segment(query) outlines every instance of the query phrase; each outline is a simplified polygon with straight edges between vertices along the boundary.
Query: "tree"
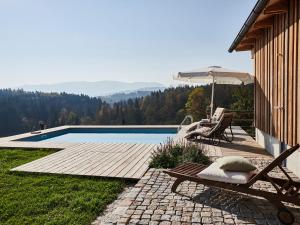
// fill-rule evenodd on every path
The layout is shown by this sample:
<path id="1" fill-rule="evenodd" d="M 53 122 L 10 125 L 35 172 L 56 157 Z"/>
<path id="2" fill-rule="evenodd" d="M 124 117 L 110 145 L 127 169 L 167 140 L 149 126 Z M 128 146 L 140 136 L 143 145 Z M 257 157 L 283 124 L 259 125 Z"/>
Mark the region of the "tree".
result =
<path id="1" fill-rule="evenodd" d="M 253 85 L 251 85 L 243 86 L 245 85 L 237 87 L 233 93 L 233 99 L 234 103 L 232 103 L 231 108 L 235 110 L 243 110 L 252 111 L 254 107 L 254 90 Z"/>
<path id="2" fill-rule="evenodd" d="M 68 125 L 75 125 L 79 123 L 79 119 L 76 113 L 71 111 L 68 115 L 67 122 Z"/>
<path id="3" fill-rule="evenodd" d="M 187 113 L 193 116 L 194 120 L 200 120 L 201 118 L 205 118 L 206 116 L 207 101 L 205 97 L 205 91 L 202 87 L 198 87 L 191 91 L 191 92 L 188 97 L 188 99 L 186 105 L 185 105 Z"/>

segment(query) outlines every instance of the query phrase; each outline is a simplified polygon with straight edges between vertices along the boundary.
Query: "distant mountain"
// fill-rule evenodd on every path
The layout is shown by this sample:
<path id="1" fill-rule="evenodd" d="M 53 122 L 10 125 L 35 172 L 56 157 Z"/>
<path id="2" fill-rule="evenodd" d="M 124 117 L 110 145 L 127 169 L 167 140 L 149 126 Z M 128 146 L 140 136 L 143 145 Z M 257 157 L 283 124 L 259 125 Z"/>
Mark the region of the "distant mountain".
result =
<path id="1" fill-rule="evenodd" d="M 105 81 L 89 82 L 84 81 L 80 82 L 71 82 L 52 84 L 30 85 L 24 85 L 17 88 L 27 91 L 55 92 L 59 93 L 64 92 L 72 94 L 83 94 L 91 96 L 102 96 L 111 95 L 117 93 L 127 93 L 139 91 L 150 91 L 157 90 L 166 88 L 161 83 L 153 82 L 131 82 L 109 81 Z"/>
<path id="2" fill-rule="evenodd" d="M 151 92 L 160 90 L 162 91 L 166 88 L 162 87 L 164 88 L 146 88 L 140 89 L 136 91 L 127 93 L 126 92 L 116 93 L 111 95 L 101 96 L 100 97 L 102 100 L 110 104 L 121 101 L 125 101 L 129 99 L 133 99 L 143 97 L 151 94 Z"/>

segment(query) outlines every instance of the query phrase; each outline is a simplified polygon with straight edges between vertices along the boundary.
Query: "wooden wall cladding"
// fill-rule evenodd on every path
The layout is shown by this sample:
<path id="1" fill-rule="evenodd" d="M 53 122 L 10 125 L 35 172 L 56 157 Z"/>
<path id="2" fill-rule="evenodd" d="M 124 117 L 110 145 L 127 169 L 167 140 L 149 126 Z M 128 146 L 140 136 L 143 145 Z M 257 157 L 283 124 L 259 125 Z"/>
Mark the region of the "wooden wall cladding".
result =
<path id="1" fill-rule="evenodd" d="M 274 15 L 273 20 L 273 27 L 264 30 L 263 37 L 257 39 L 255 45 L 254 51 L 255 69 L 255 126 L 261 130 L 277 138 L 287 144 L 292 145 L 300 142 L 300 81 L 299 77 L 300 73 L 300 46 L 299 42 L 300 34 L 300 5 L 299 0 L 289 0 L 289 13 Z"/>

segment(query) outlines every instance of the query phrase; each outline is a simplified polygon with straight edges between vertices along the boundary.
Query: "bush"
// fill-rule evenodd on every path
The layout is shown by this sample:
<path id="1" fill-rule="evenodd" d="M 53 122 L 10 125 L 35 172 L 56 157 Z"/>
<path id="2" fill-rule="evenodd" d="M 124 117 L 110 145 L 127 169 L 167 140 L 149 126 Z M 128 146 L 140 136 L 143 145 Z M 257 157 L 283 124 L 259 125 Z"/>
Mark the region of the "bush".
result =
<path id="1" fill-rule="evenodd" d="M 150 167 L 155 168 L 173 168 L 182 163 L 187 162 L 199 163 L 201 164 L 208 165 L 210 162 L 209 158 L 204 154 L 201 145 L 197 145 L 189 143 L 174 144 L 170 141 L 169 141 L 165 144 L 161 144 L 152 154 L 151 158 Z"/>

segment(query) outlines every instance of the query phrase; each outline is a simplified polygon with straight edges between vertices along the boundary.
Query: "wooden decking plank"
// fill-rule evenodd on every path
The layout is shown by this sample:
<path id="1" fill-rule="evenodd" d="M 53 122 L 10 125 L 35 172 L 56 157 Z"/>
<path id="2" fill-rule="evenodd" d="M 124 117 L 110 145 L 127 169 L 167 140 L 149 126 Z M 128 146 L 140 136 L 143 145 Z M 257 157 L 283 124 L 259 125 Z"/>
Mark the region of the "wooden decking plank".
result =
<path id="1" fill-rule="evenodd" d="M 108 160 L 113 157 L 114 158 L 123 153 L 119 152 L 107 152 L 103 153 L 104 152 L 99 152 L 99 157 L 102 154 L 102 157 L 96 161 L 95 161 L 91 164 L 82 168 L 81 170 L 77 171 L 77 173 L 83 175 L 87 175 L 92 174 L 93 170 L 98 167 L 101 166 L 103 166 L 104 162 Z M 112 146 L 110 147 L 117 148 L 122 148 L 125 144 L 123 143 L 119 143 L 121 144 L 115 144 Z"/>
<path id="2" fill-rule="evenodd" d="M 74 156 L 67 159 L 63 162 L 58 165 L 57 167 L 52 169 L 52 171 L 64 173 L 68 170 L 71 172 L 73 168 L 74 167 L 80 165 L 84 162 L 88 160 L 90 158 L 94 156 L 97 152 L 90 150 L 96 146 L 96 144 L 95 143 L 91 143 L 87 145 L 86 146 L 84 152 L 79 152 L 81 153 L 74 154 Z M 97 147 L 106 147 L 102 145 L 100 146 Z"/>
<path id="3" fill-rule="evenodd" d="M 95 155 L 100 152 L 105 151 L 106 147 L 110 146 L 112 144 L 107 143 L 99 144 L 93 143 L 95 144 L 90 145 L 86 150 L 84 154 L 87 156 L 79 158 L 77 155 L 74 159 L 74 163 L 72 162 L 64 165 L 64 167 L 70 169 L 70 170 L 74 167 L 78 165 L 81 166 L 81 164 L 85 162 L 87 160 L 91 160 L 94 156 Z"/>
<path id="4" fill-rule="evenodd" d="M 128 151 L 133 148 L 136 144 L 128 144 L 128 143 L 123 146 L 124 151 L 123 154 L 119 154 L 119 155 L 115 157 L 111 157 L 107 160 L 101 165 L 98 165 L 92 172 L 91 171 L 92 175 L 98 176 L 102 175 L 105 171 L 109 169 L 113 166 L 127 154 Z"/>
<path id="5" fill-rule="evenodd" d="M 90 159 L 90 162 L 85 165 L 82 165 L 80 169 L 77 169 L 76 173 L 83 173 L 81 172 L 87 170 L 92 167 L 91 166 L 95 164 L 99 164 L 105 160 L 108 154 L 107 149 L 115 148 L 116 147 L 121 145 L 119 144 L 106 143 L 108 144 L 104 146 L 100 149 L 99 147 L 97 150 L 97 154 L 92 157 L 94 158 Z M 111 152 L 111 154 L 116 154 L 113 152 Z"/>
<path id="6" fill-rule="evenodd" d="M 25 167 L 21 169 L 34 170 L 41 170 L 41 167 L 45 169 L 48 169 L 48 167 L 52 166 L 59 163 L 58 161 L 60 160 L 64 160 L 66 157 L 65 158 L 63 151 L 62 154 L 59 154 L 53 153 L 57 155 L 53 156 L 53 154 L 48 156 L 47 159 L 42 158 L 42 160 L 38 160 L 31 162 L 27 164 L 26 165 L 26 169 Z"/>
<path id="7" fill-rule="evenodd" d="M 66 153 L 62 151 L 72 152 L 73 149 L 79 148 L 85 144 L 83 143 L 79 144 L 75 145 L 77 146 L 71 146 L 73 147 L 63 150 L 61 150 L 55 153 L 53 153 L 44 157 L 22 165 L 15 168 L 13 169 L 17 170 L 19 168 L 25 169 L 28 166 L 35 168 L 35 165 L 39 166 L 40 164 L 44 163 L 51 164 L 52 162 L 56 162 L 57 159 L 55 158 L 62 158 L 60 157 Z"/>
<path id="8" fill-rule="evenodd" d="M 148 153 L 143 159 L 142 161 L 141 159 L 142 163 L 139 167 L 137 166 L 132 169 L 132 172 L 129 173 L 124 176 L 125 177 L 130 177 L 135 178 L 137 179 L 142 177 L 149 167 L 149 163 L 151 155 L 151 153 Z"/>
<path id="9" fill-rule="evenodd" d="M 124 153 L 115 158 L 110 159 L 104 167 L 99 167 L 99 170 L 93 173 L 96 175 L 101 176 L 106 176 L 112 171 L 116 168 L 117 168 L 120 163 L 121 162 L 125 160 L 128 157 L 133 154 L 134 154 L 134 149 L 138 148 L 139 144 L 127 144 L 126 151 L 124 151 Z"/>
<path id="10" fill-rule="evenodd" d="M 51 171 L 54 172 L 58 172 L 64 170 L 70 166 L 76 165 L 90 156 L 90 152 L 89 149 L 90 149 L 97 144 L 93 143 L 89 143 L 85 145 L 84 146 L 80 151 L 74 152 L 74 153 L 71 157 L 67 158 L 66 158 L 55 166 L 50 168 Z"/>
<path id="11" fill-rule="evenodd" d="M 102 175 L 108 176 L 111 177 L 118 177 L 118 175 L 122 169 L 131 164 L 134 159 L 140 154 L 143 152 L 143 148 L 148 145 L 144 144 L 138 144 L 134 147 L 136 148 L 132 148 L 131 151 L 122 157 L 123 158 L 114 164 L 110 169 L 105 171 Z"/>
<path id="12" fill-rule="evenodd" d="M 34 168 L 37 167 L 43 166 L 45 169 L 51 167 L 60 163 L 68 158 L 72 157 L 74 154 L 75 153 L 80 151 L 84 151 L 84 146 L 86 146 L 85 142 L 80 145 L 78 145 L 72 148 L 68 148 L 47 156 L 40 159 L 41 160 L 36 160 L 31 163 L 31 164 L 29 163 L 30 166 Z"/>
<path id="13" fill-rule="evenodd" d="M 110 164 L 112 164 L 115 159 L 120 157 L 122 154 L 122 152 L 118 150 L 121 149 L 127 149 L 129 145 L 125 143 L 118 143 L 120 144 L 115 144 L 116 151 L 114 152 L 107 152 L 105 153 L 105 157 L 100 161 L 92 166 L 85 172 L 82 171 L 82 175 L 84 172 L 84 174 L 95 175 L 94 173 L 100 170 L 102 169 L 100 168 L 104 168 Z"/>
<path id="14" fill-rule="evenodd" d="M 145 155 L 147 153 L 149 145 L 145 144 L 144 146 L 140 146 L 140 147 L 137 151 L 133 152 L 135 153 L 123 162 L 113 171 L 109 174 L 109 176 L 122 177 L 126 174 L 126 172 L 138 163 L 139 159 Z"/>
<path id="15" fill-rule="evenodd" d="M 67 173 L 73 173 L 80 174 L 81 171 L 87 167 L 90 167 L 91 165 L 91 164 L 95 163 L 99 164 L 99 161 L 102 161 L 96 156 L 103 155 L 107 155 L 106 150 L 108 148 L 114 148 L 122 145 L 117 144 L 112 144 L 106 143 L 108 144 L 103 144 L 99 150 L 94 152 L 90 151 L 91 155 L 90 153 L 89 156 L 83 160 L 78 160 L 73 166 L 69 167 L 64 170 Z M 113 152 L 110 154 L 119 154 L 114 152 Z"/>
<path id="16" fill-rule="evenodd" d="M 114 171 L 119 169 L 126 160 L 132 156 L 135 156 L 138 151 L 143 147 L 143 144 L 135 144 L 125 152 L 123 153 L 121 157 L 117 158 L 114 162 L 112 166 L 103 171 L 102 172 L 100 175 L 105 176 L 112 177 L 116 177 L 113 174 Z"/>
<path id="17" fill-rule="evenodd" d="M 51 170 L 52 172 L 52 169 L 58 167 L 67 160 L 71 160 L 78 156 L 76 155 L 84 154 L 86 150 L 90 145 L 88 144 L 83 144 L 80 148 L 76 149 L 74 149 L 71 151 L 65 152 L 67 151 L 63 151 L 61 155 L 54 155 L 52 159 L 51 157 L 51 164 L 49 159 L 49 164 L 48 162 L 46 167 L 45 165 L 41 166 L 44 168 L 39 168 L 39 172 L 44 172 L 48 170 L 49 171 Z"/>
<path id="18" fill-rule="evenodd" d="M 154 152 L 157 146 L 157 144 L 154 144 L 150 150 L 144 155 L 142 159 L 140 159 L 139 163 L 135 165 L 135 167 L 130 170 L 125 176 L 130 176 L 128 177 L 135 176 L 133 175 L 139 171 L 143 171 L 145 172 L 148 168 L 149 166 L 148 161 L 150 161 L 152 153 Z M 145 167 L 142 166 L 145 165 Z"/>
<path id="19" fill-rule="evenodd" d="M 125 168 L 124 168 L 118 173 L 118 177 L 126 177 L 127 174 L 133 170 L 138 167 L 140 167 L 141 162 L 143 162 L 143 160 L 149 153 L 151 156 L 151 152 L 156 145 L 154 144 L 150 144 L 144 147 L 145 149 L 135 158 L 129 163 L 131 164 L 127 164 Z"/>

